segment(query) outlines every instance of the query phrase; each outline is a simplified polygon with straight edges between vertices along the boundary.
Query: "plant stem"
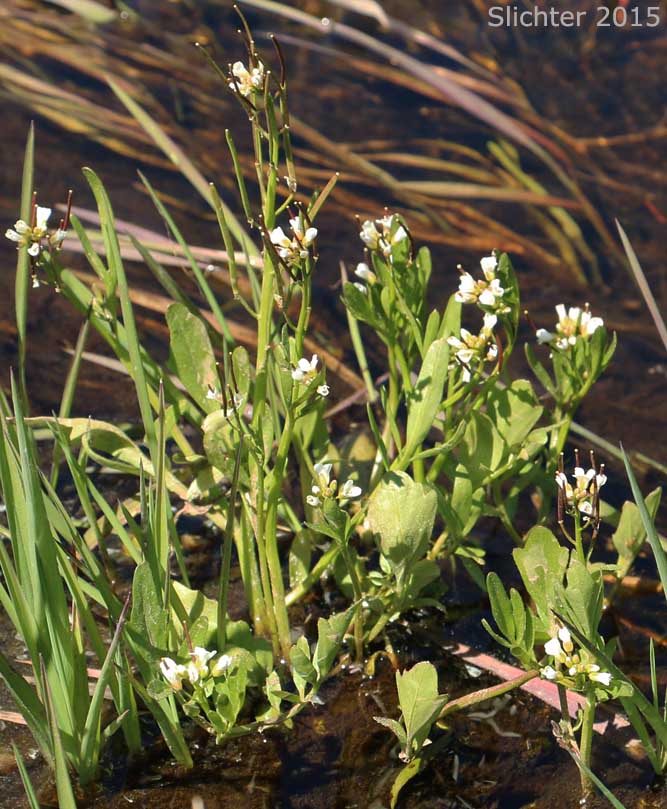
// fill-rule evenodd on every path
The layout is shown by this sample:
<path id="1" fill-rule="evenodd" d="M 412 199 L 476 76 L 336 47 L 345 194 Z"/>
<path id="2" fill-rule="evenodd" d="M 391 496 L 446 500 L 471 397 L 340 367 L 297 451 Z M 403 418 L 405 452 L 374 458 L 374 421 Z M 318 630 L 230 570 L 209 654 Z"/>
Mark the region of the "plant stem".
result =
<path id="1" fill-rule="evenodd" d="M 464 709 L 493 698 L 499 697 L 515 689 L 520 687 L 531 680 L 539 676 L 539 670 L 529 670 L 515 678 L 503 683 L 471 693 L 447 703 L 441 711 L 438 718 L 441 719 L 448 715 L 460 710 Z"/>
<path id="2" fill-rule="evenodd" d="M 580 736 L 579 753 L 581 761 L 589 771 L 590 770 L 592 746 L 593 730 L 596 706 L 596 701 L 594 695 L 590 694 L 587 697 L 583 712 Z M 591 782 L 583 769 L 580 769 L 580 773 L 582 794 L 582 798 L 587 798 L 591 794 L 593 787 Z"/>

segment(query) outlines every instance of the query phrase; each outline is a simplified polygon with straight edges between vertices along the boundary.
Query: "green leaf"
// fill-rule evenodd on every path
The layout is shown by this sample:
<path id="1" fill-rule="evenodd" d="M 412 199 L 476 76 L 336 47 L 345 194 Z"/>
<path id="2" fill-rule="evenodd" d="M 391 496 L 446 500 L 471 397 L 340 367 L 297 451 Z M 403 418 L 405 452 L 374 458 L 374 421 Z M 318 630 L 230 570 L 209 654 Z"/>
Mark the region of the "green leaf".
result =
<path id="1" fill-rule="evenodd" d="M 220 410 L 220 404 L 215 400 L 207 398 L 209 390 L 220 392 L 220 384 L 214 354 L 205 324 L 200 318 L 194 315 L 182 303 L 174 303 L 168 307 L 166 316 L 170 334 L 170 350 L 178 377 L 197 404 L 208 414 Z"/>
<path id="2" fill-rule="evenodd" d="M 648 537 L 638 507 L 634 503 L 627 501 L 623 505 L 620 518 L 616 530 L 612 536 L 612 541 L 621 559 L 632 562 Z M 661 498 L 662 491 L 659 486 L 651 492 L 644 500 L 651 523 L 655 518 Z"/>
<path id="3" fill-rule="evenodd" d="M 406 754 L 409 759 L 419 753 L 430 732 L 432 726 L 447 700 L 447 696 L 438 694 L 437 671 L 431 663 L 424 661 L 405 671 L 396 673 L 396 679 L 399 702 L 406 731 Z"/>
<path id="4" fill-rule="evenodd" d="M 12 742 L 12 748 L 16 761 L 17 765 L 28 801 L 30 809 L 42 809 L 38 800 L 24 761 L 17 746 Z"/>
<path id="5" fill-rule="evenodd" d="M 514 559 L 527 591 L 535 603 L 537 613 L 542 620 L 544 628 L 548 627 L 550 610 L 557 604 L 556 594 L 560 592 L 568 563 L 569 553 L 566 547 L 561 546 L 551 531 L 543 527 L 536 526 L 527 533 L 524 547 L 515 549 L 513 553 Z"/>
<path id="6" fill-rule="evenodd" d="M 328 674 L 341 644 L 346 631 L 350 624 L 354 610 L 353 607 L 345 612 L 336 614 L 327 619 L 319 618 L 318 623 L 318 639 L 313 656 L 313 664 L 318 676 L 318 682 L 322 681 Z"/>
<path id="7" fill-rule="evenodd" d="M 487 403 L 487 412 L 498 432 L 510 450 L 523 444 L 527 437 L 542 415 L 543 408 L 539 406 L 538 401 L 531 384 L 526 380 L 514 380 L 510 388 L 501 389 L 495 388 Z"/>
<path id="8" fill-rule="evenodd" d="M 431 429 L 440 408 L 443 398 L 444 385 L 448 375 L 449 349 L 446 339 L 438 339 L 431 343 L 425 357 L 416 383 L 410 395 L 406 433 L 406 442 L 400 456 L 402 466 L 409 464 L 413 454 L 417 451 Z"/>
<path id="9" fill-rule="evenodd" d="M 419 559 L 425 552 L 431 539 L 437 508 L 437 494 L 434 488 L 426 484 L 416 483 L 404 472 L 390 472 L 384 476 L 369 499 L 368 510 L 368 524 L 383 555 L 390 559 L 393 564 L 398 565 Z"/>
<path id="10" fill-rule="evenodd" d="M 421 757 L 415 757 L 404 767 L 401 770 L 393 782 L 390 795 L 390 809 L 395 809 L 398 801 L 399 795 L 404 786 L 421 772 L 424 768 L 425 762 Z"/>

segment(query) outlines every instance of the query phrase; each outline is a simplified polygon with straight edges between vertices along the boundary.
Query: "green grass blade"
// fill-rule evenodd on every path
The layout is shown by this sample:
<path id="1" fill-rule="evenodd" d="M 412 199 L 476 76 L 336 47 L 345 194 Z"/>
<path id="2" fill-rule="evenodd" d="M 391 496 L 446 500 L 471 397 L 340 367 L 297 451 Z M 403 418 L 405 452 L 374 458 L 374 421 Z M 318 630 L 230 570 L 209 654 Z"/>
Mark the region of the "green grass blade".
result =
<path id="1" fill-rule="evenodd" d="M 205 298 L 218 323 L 227 342 L 233 346 L 234 341 L 223 314 L 206 278 L 183 236 L 168 211 L 159 198 L 153 187 L 148 180 L 142 173 L 138 172 L 140 179 L 148 191 L 155 206 L 183 251 L 201 291 Z M 230 255 L 233 262 L 233 249 Z"/>
<path id="2" fill-rule="evenodd" d="M 141 354 L 141 347 L 135 323 L 134 314 L 114 223 L 113 211 L 106 191 L 98 176 L 90 169 L 84 167 L 83 172 L 93 192 L 98 207 L 110 271 L 114 273 L 117 283 L 124 325 L 127 338 L 127 346 L 130 358 L 132 376 L 134 380 L 147 442 L 154 464 L 157 454 L 156 438 L 153 417 L 148 392 L 148 387 Z"/>
<path id="3" fill-rule="evenodd" d="M 628 259 L 631 271 L 648 308 L 659 335 L 666 349 L 667 349 L 667 327 L 643 271 L 635 252 L 621 224 L 616 219 L 616 225 L 620 235 L 622 243 Z"/>
<path id="4" fill-rule="evenodd" d="M 31 267 L 27 247 L 23 246 L 18 251 L 15 284 L 15 312 L 18 341 L 19 384 L 24 405 L 27 409 L 27 395 L 25 375 L 26 342 L 28 297 L 30 286 Z M 26 143 L 22 179 L 20 218 L 27 223 L 31 221 L 34 180 L 34 124 L 31 123 Z"/>
<path id="5" fill-rule="evenodd" d="M 17 765 L 28 801 L 30 809 L 42 809 L 35 793 L 33 785 L 26 768 L 25 763 L 16 745 L 12 743 L 12 748 L 16 761 Z"/>
<path id="6" fill-rule="evenodd" d="M 621 444 L 621 449 L 628 479 L 629 479 L 634 499 L 640 514 L 641 520 L 647 535 L 647 538 L 653 552 L 664 592 L 667 598 L 667 554 L 663 548 L 654 524 L 649 515 L 644 499 L 625 451 Z"/>
<path id="7" fill-rule="evenodd" d="M 105 690 L 113 672 L 113 665 L 114 657 L 120 641 L 123 628 L 126 620 L 130 602 L 130 596 L 128 595 L 119 618 L 116 628 L 91 699 L 85 723 L 81 745 L 81 763 L 80 776 L 84 782 L 93 779 L 96 773 L 99 759 L 101 714 L 103 706 Z"/>
<path id="8" fill-rule="evenodd" d="M 73 791 L 66 757 L 63 745 L 57 718 L 43 660 L 41 661 L 42 679 L 44 684 L 50 732 L 53 744 L 55 777 L 59 809 L 78 809 Z"/>

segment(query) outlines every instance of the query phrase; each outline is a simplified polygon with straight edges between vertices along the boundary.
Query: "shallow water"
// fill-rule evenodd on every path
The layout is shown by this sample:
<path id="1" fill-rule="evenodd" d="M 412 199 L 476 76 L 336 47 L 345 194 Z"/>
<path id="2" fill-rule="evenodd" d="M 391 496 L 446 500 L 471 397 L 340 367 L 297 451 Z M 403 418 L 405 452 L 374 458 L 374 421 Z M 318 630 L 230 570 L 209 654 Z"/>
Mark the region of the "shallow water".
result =
<path id="1" fill-rule="evenodd" d="M 395 708 L 392 671 L 384 664 L 372 681 L 355 674 L 341 675 L 325 688 L 326 708 L 311 710 L 298 719 L 294 733 L 241 740 L 218 750 L 200 738 L 196 771 L 182 774 L 155 747 L 144 761 L 128 762 L 116 757 L 98 796 L 88 796 L 87 806 L 190 807 L 192 796 L 201 795 L 208 809 L 235 805 L 308 809 L 385 806 L 389 779 L 398 766 L 391 739 L 371 718 Z M 570 134 L 573 151 L 584 139 L 646 132 L 661 123 L 666 96 L 667 42 L 664 25 L 658 30 L 491 31 L 486 24 L 482 0 L 457 3 L 397 2 L 383 3 L 387 12 L 430 32 L 521 86 L 537 121 Z M 587 301 L 620 335 L 618 355 L 579 415 L 584 426 L 667 464 L 667 416 L 664 406 L 667 360 L 631 278 L 593 229 L 583 223 L 585 240 L 599 259 L 603 283 L 578 288 L 565 268 L 548 269 L 523 254 L 514 255 L 529 310 L 540 325 L 552 323 L 554 303 Z M 523 695 L 513 698 L 497 717 L 498 730 L 485 723 L 457 717 L 452 739 L 436 763 L 405 790 L 405 807 L 554 807 L 578 805 L 577 776 L 571 760 L 552 741 L 547 710 Z M 483 150 L 491 131 L 455 108 L 319 52 L 287 45 L 295 113 L 334 140 L 355 144 L 356 151 L 375 151 L 374 141 L 392 141 L 391 151 L 418 140 L 446 139 Z M 137 79 L 162 103 L 165 121 L 176 119 L 195 153 L 207 150 L 201 166 L 228 188 L 229 169 L 222 131 L 226 125 L 241 133 L 244 117 L 224 95 L 204 119 L 196 102 L 202 86 L 198 68 L 169 82 L 149 59 L 151 46 L 184 55 L 195 39 L 225 48 L 222 62 L 240 55 L 232 14 L 215 2 L 134 3 L 144 23 L 125 22 L 97 34 L 80 26 L 82 47 L 98 41 L 112 59 L 130 44 L 149 56 Z M 166 167 L 117 154 L 68 129 L 68 117 L 55 121 L 37 117 L 37 176 L 41 204 L 63 198 L 65 188 L 74 188 L 76 205 L 93 206 L 79 167 L 91 164 L 105 181 L 118 216 L 163 233 L 163 227 L 138 186 L 135 171 L 138 164 L 167 196 L 179 225 L 192 243 L 214 247 L 220 244 L 216 224 L 192 187 Z M 611 148 L 588 144 L 590 157 L 577 178 L 609 229 L 618 216 L 632 240 L 659 303 L 667 298 L 664 253 L 667 183 L 663 134 Z M 335 305 L 338 259 L 360 260 L 354 213 L 370 215 L 396 200 L 353 179 L 341 181 L 341 198 L 333 198 L 334 213 L 321 219 L 316 305 L 324 307 L 315 324 L 323 344 L 349 358 L 349 345 L 339 343 L 343 308 Z M 65 302 L 42 288 L 31 295 L 29 378 L 35 413 L 57 408 L 68 356 L 62 349 L 75 340 L 78 327 Z M 648 791 L 647 768 L 621 756 L 617 743 L 600 744 L 594 765 L 626 806 L 665 806 L 665 794 Z M 109 370 L 85 366 L 75 404 L 76 412 L 127 418 L 135 415 L 132 386 Z M 7 98 L 0 173 L 0 218 L 13 222 L 20 185 L 20 157 L 31 112 Z M 109 91 L 74 65 L 66 69 L 31 45 L 18 42 L 4 63 L 57 79 L 62 87 L 119 110 Z M 622 604 L 616 623 L 629 666 L 636 667 L 645 649 L 645 627 L 662 637 L 667 627 L 658 609 L 662 597 L 632 597 Z M 443 686 L 454 696 L 488 681 L 471 681 L 460 662 L 442 651 L 442 637 L 419 642 L 397 627 L 396 641 L 408 661 L 429 657 L 440 667 Z M 433 241 L 436 304 L 456 286 L 455 264 L 475 265 L 481 249 L 452 244 L 418 219 L 419 241 Z M 0 327 L 3 379 L 16 358 L 11 303 L 14 259 L 10 244 L 0 243 Z M 7 726 L 0 731 L 0 787 L 7 807 L 23 806 L 22 790 L 8 756 L 10 738 L 28 752 L 33 745 L 26 731 Z M 542 231 L 524 206 L 474 201 L 478 209 L 547 249 Z M 352 50 L 333 37 L 305 32 L 266 15 L 248 15 L 255 31 L 290 32 L 322 47 Z M 470 613 L 454 630 L 468 639 L 479 625 L 479 596 L 462 586 L 450 592 L 451 609 Z M 165 326 L 160 312 L 143 311 L 139 323 L 157 357 L 166 355 Z M 374 23 L 322 3 L 305 1 L 301 7 L 378 33 Z M 539 162 L 522 153 L 523 167 L 555 195 L 564 191 Z M 26 13 L 38 8 L 45 21 L 60 13 L 52 7 L 25 0 L 15 6 Z M 151 290 L 153 282 L 143 267 L 128 265 L 131 282 Z M 443 179 L 440 173 L 396 167 L 399 178 Z M 30 768 L 37 781 L 47 778 L 37 759 Z M 645 487 L 660 482 L 656 471 L 645 473 Z M 571 1 L 562 7 L 589 8 L 594 4 Z M 647 560 L 640 563 L 649 578 L 655 575 Z M 438 56 L 435 62 L 451 68 L 453 63 Z M 617 485 L 615 500 L 626 495 Z"/>

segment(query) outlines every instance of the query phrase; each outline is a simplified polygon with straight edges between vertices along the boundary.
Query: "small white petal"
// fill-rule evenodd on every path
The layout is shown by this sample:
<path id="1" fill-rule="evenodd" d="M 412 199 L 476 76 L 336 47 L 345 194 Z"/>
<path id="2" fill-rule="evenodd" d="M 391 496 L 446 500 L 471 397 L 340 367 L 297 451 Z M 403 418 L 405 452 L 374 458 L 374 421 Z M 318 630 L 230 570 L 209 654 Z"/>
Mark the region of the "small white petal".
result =
<path id="1" fill-rule="evenodd" d="M 554 680 L 558 677 L 558 672 L 551 666 L 547 666 L 540 670 L 541 676 L 548 680 Z"/>
<path id="2" fill-rule="evenodd" d="M 11 229 L 7 229 L 5 233 L 6 238 L 14 242 L 18 242 L 22 241 L 22 236 L 15 230 Z"/>
<path id="3" fill-rule="evenodd" d="M 38 242 L 34 242 L 28 249 L 28 254 L 34 257 L 38 256 L 40 252 L 40 245 Z"/>
<path id="4" fill-rule="evenodd" d="M 483 272 L 487 280 L 492 280 L 498 263 L 495 255 L 491 255 L 481 259 L 480 264 Z"/>
<path id="5" fill-rule="evenodd" d="M 317 386 L 317 392 L 320 396 L 325 397 L 329 396 L 330 390 L 330 389 L 328 385 L 324 384 Z"/>
<path id="6" fill-rule="evenodd" d="M 541 328 L 536 331 L 536 336 L 538 343 L 542 344 L 549 343 L 554 339 L 554 334 L 545 329 Z"/>
<path id="7" fill-rule="evenodd" d="M 571 635 L 567 627 L 560 627 L 558 631 L 558 636 L 559 640 L 563 643 L 572 643 Z"/>
<path id="8" fill-rule="evenodd" d="M 545 643 L 544 648 L 546 654 L 556 657 L 562 653 L 562 648 L 560 642 L 556 636 Z"/>
<path id="9" fill-rule="evenodd" d="M 36 206 L 35 219 L 35 225 L 36 229 L 41 230 L 45 230 L 49 219 L 51 215 L 52 209 L 40 206 Z"/>

